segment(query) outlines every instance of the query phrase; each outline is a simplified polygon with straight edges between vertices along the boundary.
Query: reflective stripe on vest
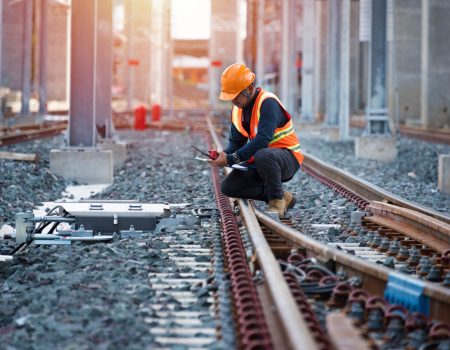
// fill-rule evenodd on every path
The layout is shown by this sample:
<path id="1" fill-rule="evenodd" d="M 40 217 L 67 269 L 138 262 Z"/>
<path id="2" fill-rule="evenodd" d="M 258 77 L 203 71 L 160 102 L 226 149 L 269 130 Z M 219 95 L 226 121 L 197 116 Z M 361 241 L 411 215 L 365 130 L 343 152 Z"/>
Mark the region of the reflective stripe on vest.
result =
<path id="1" fill-rule="evenodd" d="M 268 98 L 273 98 L 278 102 L 289 121 L 283 126 L 275 130 L 272 139 L 269 144 L 269 147 L 274 148 L 287 148 L 293 153 L 300 165 L 304 158 L 303 154 L 300 151 L 300 144 L 294 130 L 293 124 L 290 115 L 276 95 L 261 89 L 256 99 L 252 112 L 250 123 L 250 134 L 243 128 L 242 121 L 243 110 L 233 105 L 232 114 L 232 123 L 241 134 L 251 140 L 256 136 L 258 129 L 258 125 L 260 117 L 261 106 L 264 100 Z"/>

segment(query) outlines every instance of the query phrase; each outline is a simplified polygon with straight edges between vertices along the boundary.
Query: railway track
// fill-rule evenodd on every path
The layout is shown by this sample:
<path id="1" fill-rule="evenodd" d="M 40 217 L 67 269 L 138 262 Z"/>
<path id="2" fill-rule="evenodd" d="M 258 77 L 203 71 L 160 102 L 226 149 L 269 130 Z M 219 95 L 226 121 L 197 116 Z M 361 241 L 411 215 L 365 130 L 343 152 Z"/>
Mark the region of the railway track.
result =
<path id="1" fill-rule="evenodd" d="M 0 146 L 33 140 L 43 138 L 56 136 L 60 134 L 66 130 L 67 126 L 67 122 L 63 121 L 59 122 L 48 122 L 33 124 L 29 124 L 19 125 L 12 128 L 2 128 L 0 131 Z"/>
<path id="2" fill-rule="evenodd" d="M 400 135 L 429 142 L 439 143 L 446 144 L 450 144 L 450 131 L 448 128 L 431 130 L 425 129 L 421 127 L 417 127 L 404 125 L 400 125 L 398 131 Z M 354 128 L 362 129 L 366 127 L 366 122 L 365 118 L 358 117 L 354 117 L 350 119 L 350 126 Z"/>
<path id="3" fill-rule="evenodd" d="M 220 193 L 220 172 L 212 168 L 213 186 L 218 210 L 195 205 L 188 209 L 179 208 L 171 217 L 171 223 L 159 228 L 145 245 L 151 247 L 150 255 L 160 260 L 148 270 L 147 280 L 151 291 L 147 305 L 139 310 L 152 337 L 152 346 L 156 348 L 197 348 L 214 347 L 250 349 L 344 349 L 350 343 L 350 348 L 407 348 L 411 349 L 446 347 L 450 337 L 450 291 L 447 287 L 450 283 L 449 225 L 445 215 L 404 200 L 329 166 L 308 155 L 304 165 L 306 172 L 345 197 L 359 208 L 350 222 L 339 227 L 321 227 L 318 235 L 330 236 L 330 229 L 334 230 L 335 237 L 327 242 L 321 242 L 303 233 L 294 220 L 276 220 L 266 215 L 256 203 L 241 200 L 232 202 Z M 126 264 L 143 268 L 142 260 L 127 260 Z M 82 287 L 88 292 L 99 287 L 90 284 Z M 221 140 L 211 131 L 212 138 L 218 146 Z M 213 131 L 214 127 L 208 119 L 208 130 Z M 118 250 L 112 245 L 111 252 L 116 256 Z M 145 244 L 138 241 L 135 250 Z M 132 286 L 125 291 L 133 295 Z M 194 123 L 202 124 L 197 117 Z M 174 130 L 186 130 L 186 126 Z"/>
<path id="4" fill-rule="evenodd" d="M 29 141 L 42 138 L 57 136 L 66 130 L 68 126 L 68 120 L 62 120 L 58 121 L 48 121 L 33 123 L 20 124 L 10 127 L 4 127 L 0 128 L 0 146 Z M 173 131 L 182 131 L 203 132 L 207 131 L 204 121 L 202 117 L 198 117 L 199 113 L 197 110 L 177 110 L 172 117 L 166 113 L 161 120 L 156 121 L 150 120 L 146 123 L 145 127 L 151 129 Z M 128 111 L 126 112 L 117 112 L 113 113 L 113 122 L 116 129 L 134 129 L 134 116 L 132 112 Z M 60 116 L 67 115 L 68 111 L 56 111 L 50 114 Z"/>
<path id="5" fill-rule="evenodd" d="M 236 209 L 243 222 L 241 230 L 251 238 L 253 252 L 250 261 L 256 265 L 255 274 L 263 276 L 259 294 L 266 302 L 262 303 L 275 348 L 309 348 L 313 349 L 346 348 L 342 341 L 344 333 L 346 340 L 361 348 L 418 348 L 423 345 L 432 346 L 448 344 L 450 337 L 450 289 L 446 287 L 450 279 L 449 258 L 450 226 L 445 215 L 404 200 L 323 163 L 307 155 L 304 163 L 307 173 L 340 193 L 359 207 L 361 211 L 356 213 L 354 223 L 345 228 L 340 228 L 339 240 L 325 244 L 298 231 L 291 220 L 276 220 L 266 215 L 255 203 L 239 200 Z M 209 127 L 215 145 L 222 146 L 209 119 Z M 294 335 L 300 335 L 304 342 L 301 347 Z M 375 263 L 381 257 L 386 258 L 383 265 Z M 290 289 L 290 297 L 281 293 Z"/>

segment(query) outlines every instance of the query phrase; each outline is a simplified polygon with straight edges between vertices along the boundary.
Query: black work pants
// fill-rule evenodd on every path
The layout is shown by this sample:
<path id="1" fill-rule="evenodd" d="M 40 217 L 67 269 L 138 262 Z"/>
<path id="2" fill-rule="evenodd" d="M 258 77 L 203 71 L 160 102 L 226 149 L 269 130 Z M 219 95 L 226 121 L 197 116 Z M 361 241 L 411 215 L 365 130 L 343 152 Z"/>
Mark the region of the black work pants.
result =
<path id="1" fill-rule="evenodd" d="M 274 148 L 265 148 L 255 152 L 253 167 L 248 169 L 248 171 L 234 170 L 222 181 L 221 187 L 222 193 L 229 197 L 260 200 L 268 202 L 273 199 L 279 199 L 283 198 L 283 192 L 282 183 L 290 180 L 295 174 L 300 167 L 294 155 L 288 149 Z"/>

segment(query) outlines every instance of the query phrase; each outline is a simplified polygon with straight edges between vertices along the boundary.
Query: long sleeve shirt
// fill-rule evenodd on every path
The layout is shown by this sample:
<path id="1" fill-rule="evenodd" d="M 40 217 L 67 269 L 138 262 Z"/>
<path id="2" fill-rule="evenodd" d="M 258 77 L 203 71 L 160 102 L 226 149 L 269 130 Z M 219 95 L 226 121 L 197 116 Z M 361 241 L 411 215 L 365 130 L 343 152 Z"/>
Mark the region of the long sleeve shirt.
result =
<path id="1" fill-rule="evenodd" d="M 229 142 L 224 151 L 227 155 L 228 164 L 230 165 L 234 164 L 231 154 L 236 152 L 241 162 L 249 159 L 259 150 L 263 148 L 267 148 L 273 137 L 275 129 L 284 125 L 288 122 L 288 119 L 278 102 L 273 98 L 268 98 L 262 102 L 257 134 L 255 138 L 249 141 L 248 138 L 242 135 L 233 124 L 231 126 Z M 243 110 L 242 117 L 243 115 L 243 127 L 249 134 L 250 128 L 250 123 L 252 112 L 257 95 L 256 93 L 250 102 Z M 259 88 L 257 92 L 259 93 Z"/>

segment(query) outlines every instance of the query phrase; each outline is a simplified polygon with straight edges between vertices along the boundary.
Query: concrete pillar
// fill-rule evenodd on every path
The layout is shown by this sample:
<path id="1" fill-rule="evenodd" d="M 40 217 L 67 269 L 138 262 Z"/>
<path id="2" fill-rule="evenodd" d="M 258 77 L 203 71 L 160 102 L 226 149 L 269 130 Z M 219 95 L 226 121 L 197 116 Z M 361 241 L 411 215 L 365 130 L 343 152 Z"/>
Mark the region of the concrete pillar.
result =
<path id="1" fill-rule="evenodd" d="M 327 27 L 328 19 L 327 2 L 323 0 L 321 1 L 315 1 L 316 10 L 315 11 L 315 53 L 314 58 L 315 62 L 314 65 L 315 69 L 314 74 L 314 105 L 313 109 L 316 116 L 320 118 L 325 115 L 326 101 L 326 73 L 327 65 L 326 67 L 327 57 L 326 51 L 327 45 L 327 36 L 328 38 Z"/>
<path id="2" fill-rule="evenodd" d="M 240 30 L 240 18 L 238 17 L 240 0 L 220 1 L 222 0 L 211 0 L 211 37 L 209 41 L 209 56 L 211 61 L 221 61 L 222 67 L 210 66 L 209 71 L 209 98 L 211 107 L 216 108 L 219 101 L 218 97 L 220 93 L 220 78 L 223 71 L 227 66 L 236 62 L 241 58 L 243 53 L 237 51 L 243 47 L 238 44 L 238 34 Z"/>
<path id="3" fill-rule="evenodd" d="M 169 60 L 170 52 L 170 1 L 152 1 L 151 32 L 150 30 L 151 54 L 150 79 L 150 102 L 158 104 L 168 109 L 168 85 L 172 75 L 172 64 Z"/>
<path id="4" fill-rule="evenodd" d="M 47 22 L 48 4 L 47 0 L 40 0 L 40 31 L 39 36 L 40 40 L 39 51 L 39 114 L 46 114 L 47 110 L 47 45 Z"/>
<path id="5" fill-rule="evenodd" d="M 144 103 L 151 104 L 151 85 L 154 78 L 154 72 L 152 72 L 151 65 L 153 61 L 152 55 L 153 51 L 158 49 L 157 47 L 158 43 L 154 42 L 154 33 L 152 29 L 153 21 L 152 0 L 123 0 L 125 13 L 125 34 L 127 38 L 125 53 L 125 63 L 128 67 L 125 69 L 127 86 L 127 104 L 129 109 L 133 108 L 134 104 Z"/>
<path id="6" fill-rule="evenodd" d="M 256 49 L 256 69 L 255 69 L 257 85 L 261 87 L 263 83 L 264 71 L 264 18 L 265 0 L 259 0 L 256 5 L 257 17 L 257 25 L 256 23 L 257 28 Z"/>
<path id="7" fill-rule="evenodd" d="M 2 20 L 3 24 L 2 37 L 2 85 L 12 90 L 21 90 L 23 82 L 23 51 L 24 25 L 25 1 L 10 4 L 2 0 L 3 12 Z M 4 39 L 8 37 L 8 41 Z"/>
<path id="8" fill-rule="evenodd" d="M 306 120 L 311 121 L 314 117 L 314 79 L 315 69 L 314 65 L 315 61 L 314 55 L 315 47 L 315 17 L 316 3 L 312 1 L 307 0 L 303 2 L 303 31 L 302 29 L 303 37 L 302 60 L 303 65 L 301 75 L 302 73 L 301 96 L 301 114 L 302 120 Z"/>
<path id="9" fill-rule="evenodd" d="M 421 0 L 395 0 L 393 3 L 393 39 L 390 46 L 389 54 L 391 58 L 392 65 L 390 67 L 391 76 L 389 90 L 389 106 L 390 114 L 398 118 L 398 122 L 405 124 L 417 124 L 420 122 L 421 68 L 421 61 L 419 53 L 421 49 L 421 27 L 417 24 L 421 22 Z"/>
<path id="10" fill-rule="evenodd" d="M 364 136 L 355 140 L 355 154 L 357 158 L 375 159 L 386 162 L 394 161 L 397 155 L 396 139 L 391 137 L 389 125 L 387 102 L 387 83 L 386 79 L 387 67 L 387 0 L 371 1 L 371 19 L 370 42 L 369 87 L 368 106 L 366 114 L 366 118 L 367 122 Z"/>
<path id="11" fill-rule="evenodd" d="M 69 109 L 70 93 L 70 6 L 47 0 L 47 31 L 46 68 L 46 101 L 64 101 L 68 104 L 65 107 L 61 106 L 61 108 Z M 58 56 L 58 61 L 53 58 Z M 44 64 L 43 60 L 41 63 Z"/>
<path id="12" fill-rule="evenodd" d="M 350 87 L 350 115 L 357 111 L 359 107 L 359 96 L 361 92 L 359 88 L 360 70 L 360 60 L 359 21 L 359 2 L 355 1 L 351 1 L 350 4 L 350 79 L 349 83 Z"/>
<path id="13" fill-rule="evenodd" d="M 96 66 L 96 97 L 95 122 L 97 131 L 102 138 L 112 138 L 112 95 L 111 91 L 112 83 L 112 57 L 113 37 L 112 24 L 113 4 L 112 0 L 107 1 L 101 0 L 98 1 L 96 31 L 96 51 L 97 58 L 95 62 Z"/>
<path id="14" fill-rule="evenodd" d="M 151 23 L 151 29 L 150 33 L 151 39 L 151 71 L 150 88 L 151 104 L 155 103 L 161 105 L 163 101 L 163 81 L 166 77 L 166 73 L 163 69 L 164 65 L 164 54 L 166 41 L 164 35 L 164 2 L 158 1 L 152 2 Z"/>
<path id="15" fill-rule="evenodd" d="M 340 63 L 339 54 L 340 28 L 339 18 L 340 16 L 340 1 L 328 1 L 328 5 L 327 50 L 327 85 L 326 108 L 325 125 L 331 127 L 338 127 L 339 119 L 339 81 L 340 77 L 339 72 Z"/>
<path id="16" fill-rule="evenodd" d="M 127 38 L 126 45 L 126 58 L 125 56 L 126 64 L 126 80 L 127 106 L 128 110 L 133 110 L 134 106 L 133 104 L 134 92 L 134 72 L 135 68 L 131 63 L 134 58 L 133 46 L 134 42 L 134 29 L 133 31 L 134 23 L 134 7 L 133 2 L 129 0 L 124 3 L 125 11 L 125 34 Z"/>
<path id="17" fill-rule="evenodd" d="M 448 37 L 450 30 L 450 2 L 438 0 L 422 0 L 422 65 L 421 74 L 422 78 L 421 93 L 421 119 L 424 127 L 429 128 L 450 127 L 450 122 L 450 79 L 450 41 Z"/>
<path id="18" fill-rule="evenodd" d="M 167 1 L 163 1 L 163 30 L 162 35 L 163 39 L 163 63 L 162 67 L 163 75 L 161 83 L 162 85 L 162 99 L 161 103 L 163 108 L 170 109 L 170 104 L 173 99 L 172 93 L 169 96 L 169 91 L 170 83 L 173 78 L 172 73 L 171 44 L 172 44 L 171 35 L 171 2 Z"/>
<path id="19" fill-rule="evenodd" d="M 340 95 L 339 112 L 339 136 L 340 140 L 345 140 L 349 138 L 350 101 L 350 39 L 351 17 L 351 4 L 350 0 L 343 0 L 341 8 L 341 20 L 340 53 L 340 87 L 339 91 Z"/>
<path id="20" fill-rule="evenodd" d="M 22 62 L 22 86 L 21 109 L 21 114 L 26 115 L 30 114 L 30 107 L 29 107 L 31 87 L 32 44 L 32 30 L 33 5 L 33 1 L 24 1 L 24 28 L 22 45 L 23 49 Z"/>
<path id="21" fill-rule="evenodd" d="M 357 105 L 359 110 L 366 111 L 368 104 L 367 98 L 369 94 L 368 90 L 369 84 L 369 46 L 371 31 L 371 0 L 359 0 L 359 38 L 360 42 L 359 49 L 359 73 L 358 90 L 360 91 Z"/>
<path id="22" fill-rule="evenodd" d="M 50 154 L 50 171 L 69 179 L 88 184 L 99 183 L 111 183 L 113 179 L 113 154 L 111 150 L 103 150 L 94 147 L 97 143 L 97 132 L 105 134 L 109 129 L 107 125 L 111 125 L 111 90 L 112 60 L 111 56 L 112 44 L 112 0 L 78 0 L 72 2 L 71 11 L 71 72 L 69 134 L 69 148 L 58 150 L 52 150 Z"/>
<path id="23" fill-rule="evenodd" d="M 386 79 L 387 69 L 387 0 L 372 1 L 371 7 L 372 13 L 370 51 L 369 82 L 369 88 L 368 105 L 366 117 L 367 121 L 367 127 L 366 132 L 368 135 L 379 134 L 390 134 L 387 104 L 387 83 Z"/>
<path id="24" fill-rule="evenodd" d="M 296 87 L 296 77 L 297 73 L 295 67 L 295 58 L 296 52 L 295 47 L 294 18 L 295 10 L 294 6 L 295 4 L 294 0 L 286 0 L 282 2 L 281 39 L 281 54 L 280 77 L 280 97 L 287 110 L 293 113 L 295 109 L 296 97 L 295 98 Z"/>
<path id="25" fill-rule="evenodd" d="M 72 45 L 71 56 L 71 84 L 69 134 L 69 145 L 91 147 L 96 145 L 97 129 L 102 133 L 103 128 L 110 130 L 111 108 L 111 89 L 112 61 L 111 56 L 112 34 L 112 0 L 77 0 L 72 3 L 72 24 L 71 41 Z"/>
<path id="26" fill-rule="evenodd" d="M 450 155 L 439 155 L 438 164 L 438 187 L 440 191 L 450 194 Z"/>

